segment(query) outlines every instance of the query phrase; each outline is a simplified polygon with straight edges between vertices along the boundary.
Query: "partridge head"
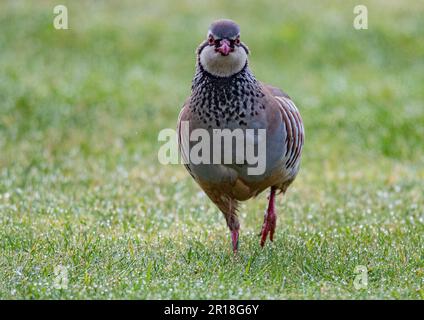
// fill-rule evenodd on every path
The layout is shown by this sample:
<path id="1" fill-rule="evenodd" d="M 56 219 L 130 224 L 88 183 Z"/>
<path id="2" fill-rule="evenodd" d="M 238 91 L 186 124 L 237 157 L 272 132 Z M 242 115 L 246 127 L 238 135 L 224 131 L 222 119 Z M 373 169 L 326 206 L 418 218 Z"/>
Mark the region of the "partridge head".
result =
<path id="1" fill-rule="evenodd" d="M 240 38 L 240 27 L 231 20 L 219 20 L 211 25 L 207 34 L 207 40 L 199 49 L 199 55 L 200 63 L 206 71 L 215 76 L 220 77 L 228 77 L 238 72 L 246 65 L 247 61 L 248 50 L 246 46 L 241 43 Z"/>

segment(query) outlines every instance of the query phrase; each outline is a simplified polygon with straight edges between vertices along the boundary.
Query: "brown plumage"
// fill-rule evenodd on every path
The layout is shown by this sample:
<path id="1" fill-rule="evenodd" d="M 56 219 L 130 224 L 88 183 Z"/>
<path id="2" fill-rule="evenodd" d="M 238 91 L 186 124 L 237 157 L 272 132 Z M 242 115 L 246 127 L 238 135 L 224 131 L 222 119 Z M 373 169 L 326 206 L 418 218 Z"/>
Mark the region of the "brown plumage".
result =
<path id="1" fill-rule="evenodd" d="M 208 196 L 223 213 L 232 236 L 233 250 L 237 251 L 239 230 L 240 226 L 237 214 L 238 203 L 254 197 L 266 189 L 270 188 L 269 204 L 266 212 L 262 229 L 261 245 L 264 245 L 267 235 L 273 240 L 276 221 L 274 204 L 276 191 L 284 193 L 295 178 L 298 172 L 304 139 L 304 128 L 299 112 L 289 96 L 277 88 L 257 81 L 249 68 L 247 57 L 249 52 L 246 46 L 240 40 L 240 28 L 231 20 L 220 20 L 212 24 L 208 32 L 208 38 L 198 47 L 197 56 L 196 72 L 192 85 L 192 92 L 182 108 L 178 121 L 178 133 L 180 150 L 187 170 Z M 183 121 L 189 124 L 189 134 L 198 129 L 203 129 L 212 135 L 215 129 L 240 129 L 246 136 L 246 149 L 247 145 L 248 129 L 266 129 L 265 170 L 259 175 L 250 175 L 248 169 L 251 165 L 245 161 L 240 163 L 235 162 L 215 164 L 195 163 L 190 157 L 194 142 L 189 140 L 183 133 L 181 124 Z M 250 142 L 257 147 L 261 141 L 256 133 Z M 210 155 L 214 152 L 212 145 Z M 228 152 L 235 153 L 234 149 Z"/>

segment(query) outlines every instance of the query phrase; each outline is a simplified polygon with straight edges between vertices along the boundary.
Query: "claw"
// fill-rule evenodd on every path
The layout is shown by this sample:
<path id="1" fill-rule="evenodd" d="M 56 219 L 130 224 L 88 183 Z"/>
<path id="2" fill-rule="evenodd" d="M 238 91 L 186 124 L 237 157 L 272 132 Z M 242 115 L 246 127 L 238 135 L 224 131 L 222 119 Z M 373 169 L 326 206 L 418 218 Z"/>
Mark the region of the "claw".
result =
<path id="1" fill-rule="evenodd" d="M 266 241 L 266 239 L 269 233 L 270 242 L 274 240 L 274 236 L 276 224 L 276 215 L 274 214 L 267 214 L 262 228 L 260 245 L 263 247 Z"/>

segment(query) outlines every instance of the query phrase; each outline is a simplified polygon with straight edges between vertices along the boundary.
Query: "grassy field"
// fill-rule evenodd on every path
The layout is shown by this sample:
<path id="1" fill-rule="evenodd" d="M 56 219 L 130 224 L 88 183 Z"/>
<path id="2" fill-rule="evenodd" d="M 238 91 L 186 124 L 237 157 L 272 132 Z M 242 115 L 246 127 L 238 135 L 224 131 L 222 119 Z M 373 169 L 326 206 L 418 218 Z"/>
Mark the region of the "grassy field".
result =
<path id="1" fill-rule="evenodd" d="M 52 26 L 54 1 L 0 1 L 0 299 L 43 298 L 51 299 L 168 298 L 373 299 L 424 298 L 424 79 L 424 1 L 361 1 L 369 10 L 369 29 L 357 31 L 352 27 L 354 1 L 265 1 L 260 4 L 255 1 L 211 2 L 207 5 L 193 1 L 63 1 L 69 12 L 70 30 L 55 30 Z M 281 87 L 293 97 L 303 116 L 307 138 L 300 174 L 285 198 L 278 198 L 278 224 L 275 242 L 260 250 L 258 237 L 266 204 L 266 194 L 241 205 L 240 252 L 236 257 L 232 255 L 229 235 L 222 215 L 204 195 L 181 165 L 162 166 L 157 162 L 158 132 L 164 128 L 175 128 L 178 113 L 189 91 L 194 68 L 194 50 L 204 37 L 209 23 L 219 17 L 233 18 L 242 26 L 242 37 L 252 51 L 250 61 L 257 78 Z M 355 268 L 361 265 L 368 269 L 368 288 L 354 289 Z M 67 286 L 56 287 L 59 267 L 67 276 Z"/>

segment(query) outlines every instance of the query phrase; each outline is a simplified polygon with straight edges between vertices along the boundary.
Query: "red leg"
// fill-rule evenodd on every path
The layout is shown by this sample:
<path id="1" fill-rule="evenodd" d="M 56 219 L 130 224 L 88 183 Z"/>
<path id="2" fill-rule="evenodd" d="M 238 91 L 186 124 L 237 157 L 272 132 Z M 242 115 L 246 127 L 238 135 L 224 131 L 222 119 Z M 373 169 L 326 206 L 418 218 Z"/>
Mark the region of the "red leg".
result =
<path id="1" fill-rule="evenodd" d="M 231 234 L 232 242 L 233 252 L 236 253 L 237 253 L 238 250 L 239 230 L 238 228 L 233 230 L 232 229 Z"/>
<path id="2" fill-rule="evenodd" d="M 276 223 L 275 202 L 275 195 L 276 191 L 275 187 L 271 187 L 271 191 L 269 197 L 269 202 L 267 210 L 264 217 L 264 222 L 262 228 L 260 245 L 263 247 L 265 243 L 268 233 L 270 234 L 270 240 L 273 241 L 274 232 L 275 232 Z"/>

